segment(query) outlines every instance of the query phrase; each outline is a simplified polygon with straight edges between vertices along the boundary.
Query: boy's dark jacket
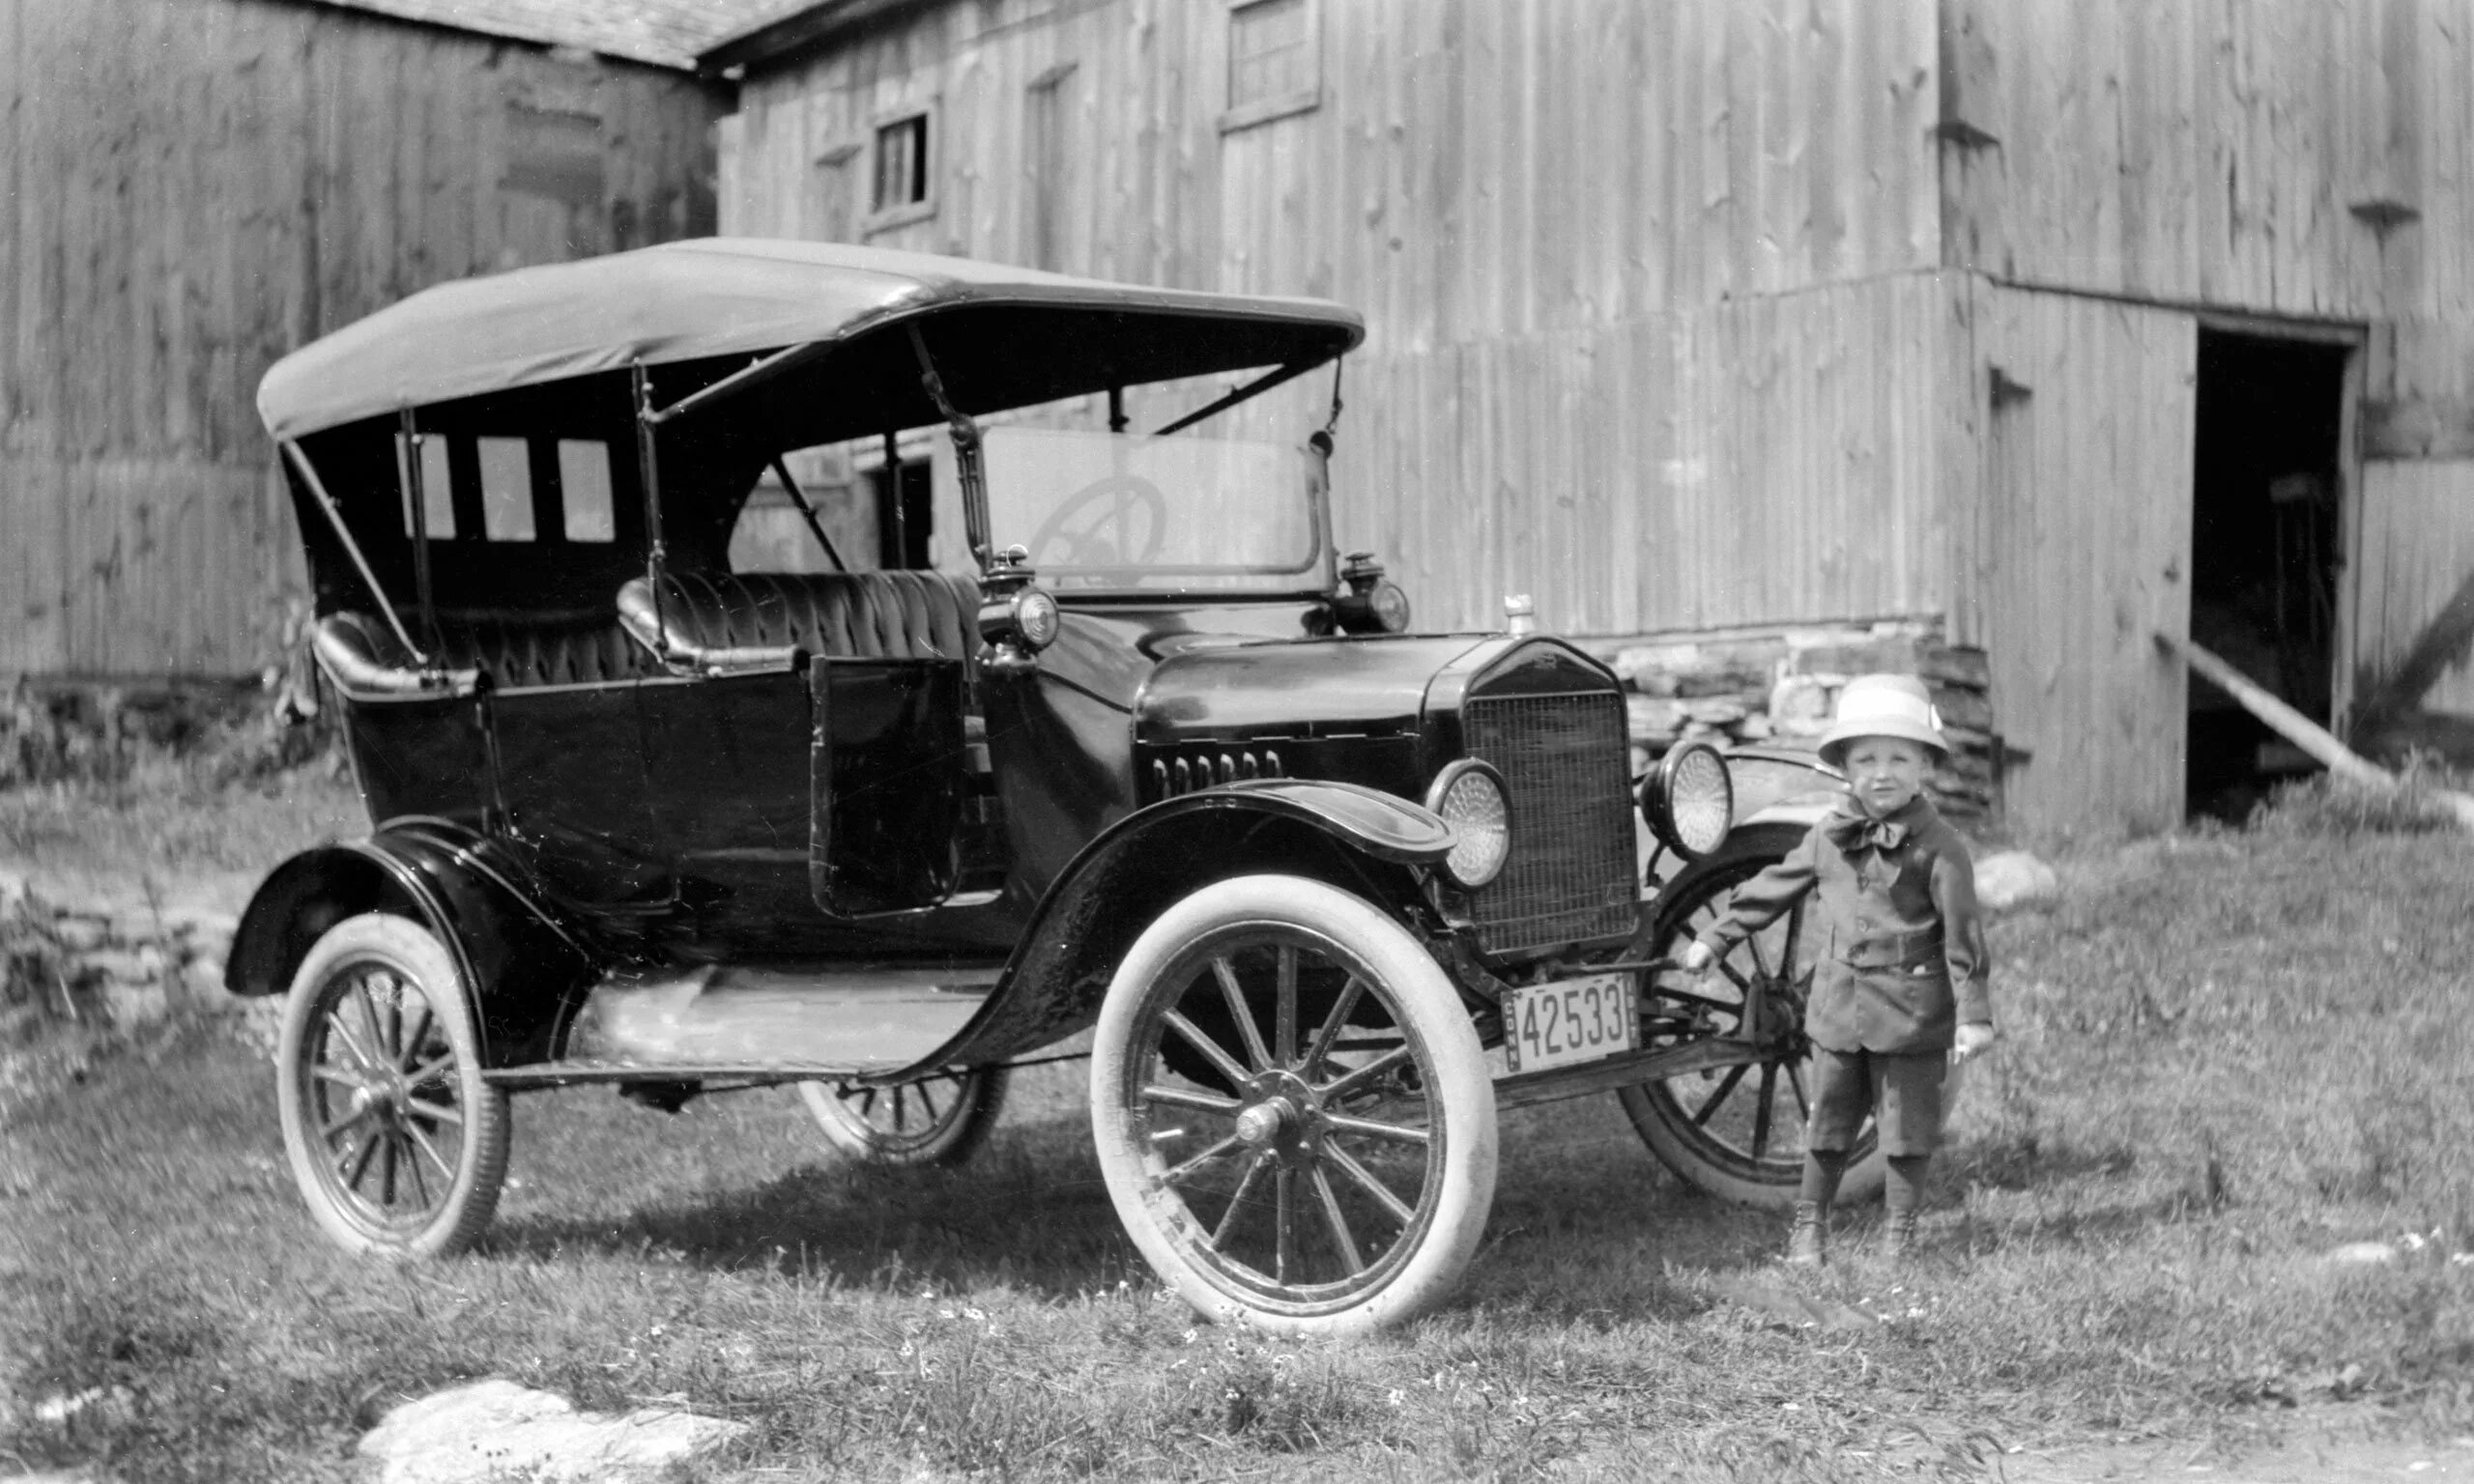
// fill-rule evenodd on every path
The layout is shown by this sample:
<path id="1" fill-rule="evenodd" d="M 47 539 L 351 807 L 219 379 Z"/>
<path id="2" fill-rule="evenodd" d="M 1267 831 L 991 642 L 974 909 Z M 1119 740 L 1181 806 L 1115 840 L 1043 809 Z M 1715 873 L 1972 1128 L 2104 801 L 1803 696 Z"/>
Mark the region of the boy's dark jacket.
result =
<path id="1" fill-rule="evenodd" d="M 1816 967 L 1804 1026 L 1813 1042 L 1832 1050 L 1913 1054 L 1950 1049 L 1959 1022 L 1992 1022 L 1987 961 L 1971 863 L 1964 842 L 1925 798 L 1877 821 L 1844 797 L 1784 859 L 1737 890 L 1727 915 L 1699 937 L 1721 957 L 1750 934 L 1769 925 L 1810 892 L 1819 898 L 1805 930 L 1818 934 Z"/>

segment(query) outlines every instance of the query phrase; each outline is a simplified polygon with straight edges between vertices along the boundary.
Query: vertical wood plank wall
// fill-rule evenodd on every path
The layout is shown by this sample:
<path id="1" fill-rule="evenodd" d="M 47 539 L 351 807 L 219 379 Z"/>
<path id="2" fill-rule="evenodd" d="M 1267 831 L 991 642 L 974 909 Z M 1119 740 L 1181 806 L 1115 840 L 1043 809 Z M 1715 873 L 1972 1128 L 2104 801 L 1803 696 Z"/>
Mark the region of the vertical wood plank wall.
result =
<path id="1" fill-rule="evenodd" d="M 1321 0 L 1321 105 L 1223 134 L 1227 10 L 1195 0 L 945 5 L 748 77 L 723 137 L 723 230 L 799 237 L 847 219 L 852 240 L 1029 264 L 1048 243 L 1062 270 L 1149 283 L 1334 297 L 1366 313 L 1370 338 L 1349 366 L 1337 489 L 1342 541 L 1380 550 L 1418 600 L 1421 623 L 1492 624 L 1507 591 L 1533 592 L 1546 625 L 1581 634 L 1939 612 L 1952 537 L 1940 506 L 1948 353 L 1934 142 L 1936 8 L 1930 0 L 1695 0 L 1645 6 L 1633 0 Z M 935 108 L 936 209 L 927 219 L 871 232 L 865 157 L 877 122 L 918 106 Z M 1050 128 L 1063 131 L 1069 171 L 1041 170 L 1025 154 Z"/>
<path id="2" fill-rule="evenodd" d="M 2474 458 L 2420 461 L 2370 460 L 2364 462 L 2355 618 L 2367 638 L 2356 651 L 2356 661 L 2375 674 L 2393 668 L 2474 569 Z M 2474 715 L 2474 664 L 2460 663 L 2448 669 L 2423 703 L 2430 709 Z"/>
<path id="3" fill-rule="evenodd" d="M 555 60 L 541 49 L 284 0 L 16 0 L 0 6 L 0 195 L 14 214 L 0 242 L 0 672 L 100 675 L 245 675 L 270 661 L 285 602 L 302 587 L 290 513 L 253 411 L 256 382 L 275 357 L 317 335 L 438 280 L 711 231 L 709 127 L 724 105 L 716 89 L 654 68 Z"/>
<path id="4" fill-rule="evenodd" d="M 2153 644 L 2155 632 L 2187 637 L 2192 518 L 2191 465 L 2196 408 L 2197 319 L 2183 311 L 1985 285 L 1978 290 L 1977 345 L 1986 366 L 1997 372 L 1984 443 L 1984 494 L 1997 580 L 1985 603 L 1998 728 L 2029 756 L 2005 770 L 2005 804 L 2016 817 L 2046 833 L 2170 828 L 2183 813 L 2181 750 L 2187 696 L 2184 672 Z"/>
<path id="5" fill-rule="evenodd" d="M 2474 320 L 2474 24 L 2460 0 L 1944 0 L 1943 88 L 1949 266 L 1973 268 L 2009 282 L 2302 317 Z"/>
<path id="6" fill-rule="evenodd" d="M 1954 290 L 1943 274 L 1913 273 L 1630 321 L 1352 359 L 1336 496 L 1339 538 L 1383 553 L 1421 606 L 1421 620 L 1463 624 L 1498 621 L 1505 593 L 1532 593 L 1548 626 L 1586 635 L 1939 612 L 1946 589 L 1950 547 L 1942 422 L 1963 371 L 1943 332 Z"/>

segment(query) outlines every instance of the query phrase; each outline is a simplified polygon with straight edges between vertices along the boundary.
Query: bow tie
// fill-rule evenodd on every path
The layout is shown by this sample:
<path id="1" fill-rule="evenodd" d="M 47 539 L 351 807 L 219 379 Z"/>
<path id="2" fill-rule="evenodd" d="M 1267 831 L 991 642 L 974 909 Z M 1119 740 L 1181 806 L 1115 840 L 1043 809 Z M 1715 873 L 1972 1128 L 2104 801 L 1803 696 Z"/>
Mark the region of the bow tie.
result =
<path id="1" fill-rule="evenodd" d="M 1894 850 L 1906 842 L 1911 832 L 1909 824 L 1858 814 L 1835 816 L 1827 820 L 1824 827 L 1827 838 L 1844 854 L 1853 855 L 1868 849 L 1882 851 Z"/>

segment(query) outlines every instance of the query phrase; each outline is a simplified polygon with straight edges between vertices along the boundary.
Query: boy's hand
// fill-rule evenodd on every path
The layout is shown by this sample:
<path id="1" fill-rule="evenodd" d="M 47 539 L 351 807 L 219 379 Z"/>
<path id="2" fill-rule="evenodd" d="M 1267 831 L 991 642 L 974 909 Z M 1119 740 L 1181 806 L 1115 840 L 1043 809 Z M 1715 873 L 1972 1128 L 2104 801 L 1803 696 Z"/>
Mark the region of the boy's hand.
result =
<path id="1" fill-rule="evenodd" d="M 1998 1039 L 1998 1031 L 1991 1023 L 1970 1022 L 1958 1026 L 1952 1056 L 1953 1062 L 1963 1062 L 1989 1051 Z"/>
<path id="2" fill-rule="evenodd" d="M 1681 961 L 1683 971 L 1696 976 L 1706 974 L 1714 963 L 1715 956 L 1707 945 L 1696 940 L 1690 944 L 1683 954 Z"/>

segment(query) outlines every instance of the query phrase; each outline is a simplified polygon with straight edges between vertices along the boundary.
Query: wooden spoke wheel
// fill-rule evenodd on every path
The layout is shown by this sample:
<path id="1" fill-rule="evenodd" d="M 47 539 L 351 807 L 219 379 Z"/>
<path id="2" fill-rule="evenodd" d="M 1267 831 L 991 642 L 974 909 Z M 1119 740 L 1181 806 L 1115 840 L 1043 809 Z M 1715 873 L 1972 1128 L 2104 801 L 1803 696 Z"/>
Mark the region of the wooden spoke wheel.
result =
<path id="1" fill-rule="evenodd" d="M 296 1181 L 321 1228 L 347 1249 L 397 1257 L 436 1257 L 469 1246 L 488 1224 L 503 1182 L 508 1151 L 507 1095 L 482 1081 L 478 1041 L 463 981 L 447 949 L 422 928 L 401 917 L 368 913 L 337 924 L 312 946 L 291 985 L 278 1051 L 280 1122 Z"/>
<path id="2" fill-rule="evenodd" d="M 887 1088 L 803 1081 L 796 1089 L 826 1141 L 843 1154 L 864 1162 L 892 1166 L 947 1166 L 962 1163 L 982 1145 L 997 1120 L 1007 1088 L 1008 1073 L 1002 1066 L 949 1071 Z"/>
<path id="3" fill-rule="evenodd" d="M 1449 979 L 1406 929 L 1359 897 L 1306 878 L 1259 874 L 1208 885 L 1173 907 L 1142 933 L 1115 974 L 1096 1028 L 1091 1099 L 1100 1160 L 1113 1202 L 1133 1240 L 1166 1282 L 1206 1317 L 1240 1319 L 1278 1333 L 1364 1334 L 1422 1312 L 1452 1291 L 1476 1246 L 1491 1204 L 1497 1161 L 1493 1090 L 1475 1030 Z"/>
<path id="4" fill-rule="evenodd" d="M 1673 1045 L 1715 1037 L 1747 1042 L 1752 1050 L 1740 1064 L 1697 1070 L 1620 1090 L 1618 1097 L 1640 1137 L 1659 1158 L 1689 1183 L 1723 1199 L 1781 1210 L 1793 1204 L 1800 1182 L 1812 1079 L 1801 1019 L 1817 949 L 1802 903 L 1720 959 L 1714 974 L 1697 980 L 1674 968 L 1647 975 L 1640 1010 L 1644 1045 Z M 1679 960 L 1696 934 L 1722 917 L 1735 891 L 1798 844 L 1804 828 L 1784 823 L 1742 828 L 1715 853 L 1685 868 L 1659 897 L 1640 956 Z M 1886 1171 L 1869 1120 L 1860 1131 L 1839 1192 L 1842 1203 L 1878 1195 Z M 1944 1087 L 1944 1107 L 1957 1097 L 1959 1068 L 1954 1064 Z M 1747 1005 L 1757 1003 L 1754 1025 L 1746 1027 Z"/>

